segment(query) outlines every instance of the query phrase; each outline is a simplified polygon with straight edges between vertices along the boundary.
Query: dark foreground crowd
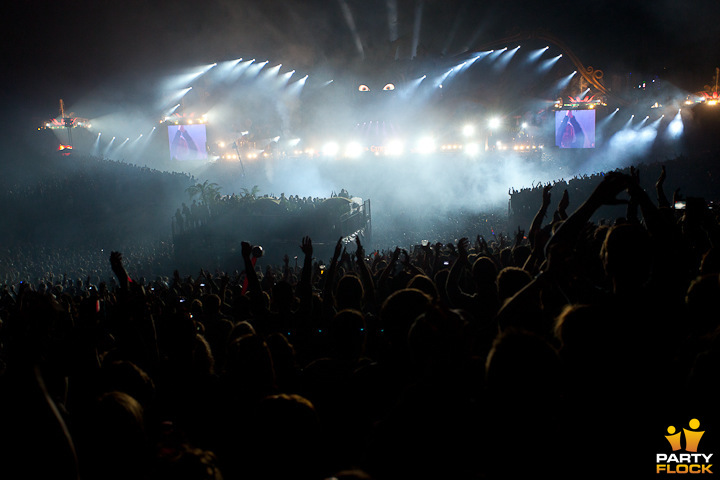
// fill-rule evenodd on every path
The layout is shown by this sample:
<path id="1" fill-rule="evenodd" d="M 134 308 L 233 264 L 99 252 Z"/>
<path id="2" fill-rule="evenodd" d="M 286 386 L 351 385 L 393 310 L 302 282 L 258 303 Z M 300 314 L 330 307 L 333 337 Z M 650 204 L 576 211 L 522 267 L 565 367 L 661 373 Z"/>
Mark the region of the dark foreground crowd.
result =
<path id="1" fill-rule="evenodd" d="M 566 478 L 655 476 L 655 452 L 667 451 L 667 427 L 678 418 L 698 418 L 702 428 L 719 424 L 717 410 L 720 361 L 717 337 L 720 295 L 717 216 L 701 199 L 687 198 L 685 210 L 673 209 L 662 190 L 664 171 L 652 196 L 639 187 L 637 174 L 607 173 L 587 199 L 578 199 L 545 186 L 541 205 L 527 231 L 519 229 L 511 241 L 461 238 L 456 244 L 429 243 L 411 251 L 365 252 L 360 238 L 348 246 L 339 241 L 328 264 L 314 259 L 312 239 L 305 236 L 297 249 L 301 264 L 262 269 L 258 249 L 244 242 L 239 270 L 145 280 L 137 277 L 118 251 L 107 255 L 115 279 L 105 282 L 53 280 L 13 285 L 0 293 L 0 478 L 107 479 L 261 479 Z M 627 202 L 627 214 L 601 226 L 588 221 L 601 206 Z M 551 195 L 562 196 L 556 211 L 548 211 Z"/>

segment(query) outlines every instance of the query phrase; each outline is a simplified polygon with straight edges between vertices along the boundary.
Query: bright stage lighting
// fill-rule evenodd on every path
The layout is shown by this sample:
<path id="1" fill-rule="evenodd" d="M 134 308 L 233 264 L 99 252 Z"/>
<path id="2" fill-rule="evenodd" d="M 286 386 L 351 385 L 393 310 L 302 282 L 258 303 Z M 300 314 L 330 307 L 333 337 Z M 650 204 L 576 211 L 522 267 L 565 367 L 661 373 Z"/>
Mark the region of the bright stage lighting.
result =
<path id="1" fill-rule="evenodd" d="M 509 51 L 499 57 L 493 68 L 496 70 L 499 70 L 506 67 L 508 65 L 512 58 L 520 47 L 519 46 Z M 507 46 L 506 48 L 503 50 L 507 50 Z"/>
<path id="2" fill-rule="evenodd" d="M 281 67 L 282 67 L 282 63 L 268 69 L 263 72 L 263 77 L 265 78 L 269 78 L 273 76 L 273 75 L 277 76 L 279 73 Z"/>
<path id="3" fill-rule="evenodd" d="M 105 148 L 103 152 L 103 156 L 107 156 L 109 153 L 111 149 L 116 138 L 114 135 L 108 144 Z"/>
<path id="4" fill-rule="evenodd" d="M 663 115 L 648 125 L 648 127 L 657 130 L 661 122 L 664 117 L 664 115 Z"/>
<path id="5" fill-rule="evenodd" d="M 288 83 L 290 79 L 295 72 L 295 70 L 290 70 L 292 71 L 287 72 L 280 77 L 280 87 L 285 87 Z"/>
<path id="6" fill-rule="evenodd" d="M 287 89 L 287 93 L 291 95 L 299 95 L 301 92 L 308 78 L 308 75 L 305 76 L 289 85 Z"/>
<path id="7" fill-rule="evenodd" d="M 529 63 L 537 61 L 549 47 L 545 47 L 545 48 L 534 50 L 529 53 L 527 57 L 527 63 Z"/>
<path id="8" fill-rule="evenodd" d="M 641 129 L 648 120 L 649 118 L 649 116 L 644 117 L 641 121 L 635 128 L 637 130 Z"/>
<path id="9" fill-rule="evenodd" d="M 671 139 L 676 139 L 683 133 L 684 127 L 682 120 L 681 112 L 679 111 L 668 125 L 666 133 Z"/>
<path id="10" fill-rule="evenodd" d="M 247 75 L 252 78 L 256 77 L 260 72 L 269 62 L 267 60 L 260 63 L 250 65 L 246 70 Z"/>
<path id="11" fill-rule="evenodd" d="M 394 156 L 398 156 L 402 154 L 404 150 L 404 143 L 398 140 L 393 140 L 388 143 L 385 149 L 387 155 Z"/>
<path id="12" fill-rule="evenodd" d="M 235 68 L 242 60 L 242 58 L 221 62 L 221 64 L 215 69 L 213 74 L 218 77 L 220 77 L 220 81 L 226 81 L 230 78 L 231 74 Z"/>
<path id="13" fill-rule="evenodd" d="M 338 154 L 339 150 L 339 145 L 335 142 L 329 142 L 322 146 L 321 152 L 325 156 L 329 156 L 327 157 L 335 156 Z"/>
<path id="14" fill-rule="evenodd" d="M 451 73 L 452 71 L 453 73 L 454 68 L 452 68 L 446 72 L 439 77 L 435 82 L 435 86 L 441 88 L 443 83 Z"/>
<path id="15" fill-rule="evenodd" d="M 541 63 L 539 67 L 539 72 L 544 73 L 550 70 L 553 66 L 562 56 L 562 54 L 561 54 L 557 56 L 546 60 Z"/>
<path id="16" fill-rule="evenodd" d="M 527 122 L 522 122 L 521 127 L 522 129 L 526 129 L 528 126 Z"/>
<path id="17" fill-rule="evenodd" d="M 496 129 L 500 127 L 501 123 L 501 122 L 500 118 L 496 117 L 492 117 L 488 122 L 488 126 L 492 129 Z"/>
<path id="18" fill-rule="evenodd" d="M 575 76 L 577 72 L 573 70 L 573 72 L 565 77 L 564 77 L 559 81 L 557 83 L 554 91 L 560 91 L 564 89 L 570 83 L 571 79 Z"/>
<path id="19" fill-rule="evenodd" d="M 239 62 L 231 71 L 228 76 L 228 81 L 232 82 L 238 79 L 250 66 L 256 59 L 251 59 L 253 60 L 248 60 Z"/>
<path id="20" fill-rule="evenodd" d="M 475 143 L 468 143 L 470 144 L 466 144 L 464 150 L 466 154 L 471 156 L 475 156 L 480 153 L 480 148 L 479 144 Z"/>
<path id="21" fill-rule="evenodd" d="M 408 83 L 401 93 L 403 97 L 409 97 L 413 95 L 419 87 L 422 82 L 426 79 L 426 74 L 421 77 L 413 80 Z M 395 85 L 393 84 L 387 84 L 383 90 L 395 90 Z"/>
<path id="22" fill-rule="evenodd" d="M 436 148 L 435 140 L 431 137 L 423 137 L 418 140 L 417 147 L 417 152 L 421 154 L 428 154 L 434 152 Z"/>
<path id="23" fill-rule="evenodd" d="M 475 128 L 473 125 L 467 124 L 462 129 L 462 134 L 466 137 L 472 136 L 475 132 Z"/>
<path id="24" fill-rule="evenodd" d="M 346 147 L 345 152 L 345 156 L 349 158 L 357 158 L 361 156 L 364 150 L 361 144 L 357 142 L 350 142 Z"/>

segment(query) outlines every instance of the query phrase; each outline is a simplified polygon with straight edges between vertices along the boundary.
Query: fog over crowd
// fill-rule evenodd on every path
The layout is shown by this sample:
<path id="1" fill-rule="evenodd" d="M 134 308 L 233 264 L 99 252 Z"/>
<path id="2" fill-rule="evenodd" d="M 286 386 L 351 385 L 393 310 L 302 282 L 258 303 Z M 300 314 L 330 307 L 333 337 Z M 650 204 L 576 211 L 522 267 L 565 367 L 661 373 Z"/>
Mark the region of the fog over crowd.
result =
<path id="1" fill-rule="evenodd" d="M 419 216 L 404 203 L 387 212 L 374 210 L 381 220 L 371 235 L 334 239 L 327 250 L 300 230 L 276 263 L 260 253 L 252 232 L 238 241 L 237 262 L 229 268 L 207 267 L 182 272 L 174 242 L 180 234 L 203 234 L 217 220 L 239 209 L 245 215 L 290 217 L 332 201 L 348 201 L 359 192 L 337 184 L 320 197 L 252 188 L 232 192 L 206 179 L 98 158 L 68 157 L 37 159 L 33 177 L 3 176 L 3 242 L 0 262 L 0 470 L 4 478 L 22 464 L 25 478 L 257 479 L 528 478 L 541 464 L 559 478 L 572 478 L 618 437 L 615 425 L 634 427 L 637 453 L 615 463 L 634 475 L 654 468 L 655 453 L 667 450 L 664 437 L 669 425 L 703 431 L 717 424 L 718 319 L 720 211 L 716 205 L 717 155 L 699 153 L 623 169 L 506 187 L 503 209 L 487 209 L 480 191 L 426 189 L 413 195 L 428 214 Z M 445 175 L 461 178 L 474 171 L 471 164 Z M 380 171 L 367 174 L 381 182 L 402 184 L 402 178 L 386 180 Z M 700 445 L 709 452 L 717 444 L 710 437 Z"/>

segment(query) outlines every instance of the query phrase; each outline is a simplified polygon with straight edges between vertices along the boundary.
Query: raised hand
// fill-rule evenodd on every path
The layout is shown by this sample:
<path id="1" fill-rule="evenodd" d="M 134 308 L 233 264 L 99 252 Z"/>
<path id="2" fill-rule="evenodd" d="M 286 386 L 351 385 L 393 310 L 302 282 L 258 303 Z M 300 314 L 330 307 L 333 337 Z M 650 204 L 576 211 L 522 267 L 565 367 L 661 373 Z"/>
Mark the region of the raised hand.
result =
<path id="1" fill-rule="evenodd" d="M 340 237 L 337 242 L 334 250 L 333 259 L 335 261 L 337 261 L 340 257 L 343 247 L 342 242 L 342 238 L 344 237 Z"/>
<path id="2" fill-rule="evenodd" d="M 301 247 L 301 251 L 307 256 L 311 257 L 313 253 L 312 241 L 310 237 L 309 236 L 305 236 L 302 240 Z"/>
<path id="3" fill-rule="evenodd" d="M 567 208 L 569 205 L 569 196 L 568 191 L 566 188 L 564 191 L 561 199 L 558 206 L 558 211 L 563 212 L 565 212 Z"/>
<path id="4" fill-rule="evenodd" d="M 518 229 L 516 233 L 515 240 L 515 245 L 517 246 L 521 244 L 523 240 L 525 235 L 525 231 L 520 228 L 522 227 L 518 226 Z"/>
<path id="5" fill-rule="evenodd" d="M 244 258 L 249 258 L 251 255 L 253 248 L 253 247 L 250 243 L 243 241 L 241 243 L 241 253 Z"/>
<path id="6" fill-rule="evenodd" d="M 551 196 L 550 191 L 552 188 L 552 184 L 548 184 L 543 187 L 542 196 L 542 204 L 546 209 L 549 205 L 551 200 Z"/>
<path id="7" fill-rule="evenodd" d="M 359 260 L 363 259 L 365 255 L 364 248 L 361 243 L 360 237 L 356 235 L 356 256 L 358 260 Z"/>
<path id="8" fill-rule="evenodd" d="M 110 261 L 112 270 L 117 277 L 120 283 L 124 287 L 126 287 L 130 280 L 128 275 L 123 265 L 123 261 L 122 254 L 116 251 L 112 251 L 110 257 Z"/>
<path id="9" fill-rule="evenodd" d="M 661 168 L 661 172 L 656 182 L 656 186 L 662 186 L 666 178 L 666 169 L 664 165 Z"/>
<path id="10" fill-rule="evenodd" d="M 628 202 L 625 200 L 621 200 L 616 198 L 618 194 L 630 186 L 631 177 L 618 172 L 608 172 L 592 193 L 589 199 L 602 205 L 612 205 L 624 203 Z"/>

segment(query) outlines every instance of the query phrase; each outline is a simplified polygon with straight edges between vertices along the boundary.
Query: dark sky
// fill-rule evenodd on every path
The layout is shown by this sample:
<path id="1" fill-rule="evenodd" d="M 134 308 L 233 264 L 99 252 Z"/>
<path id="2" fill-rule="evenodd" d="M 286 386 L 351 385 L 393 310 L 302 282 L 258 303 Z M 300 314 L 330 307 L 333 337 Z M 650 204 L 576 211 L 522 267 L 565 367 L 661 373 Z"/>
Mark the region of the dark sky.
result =
<path id="1" fill-rule="evenodd" d="M 109 102 L 142 101 L 143 92 L 151 88 L 161 75 L 185 67 L 242 57 L 266 58 L 308 71 L 324 66 L 331 69 L 360 55 L 343 11 L 350 11 L 365 55 L 387 44 L 394 33 L 390 27 L 389 2 L 397 6 L 397 36 L 412 38 L 415 16 L 421 11 L 420 41 L 430 54 L 455 54 L 468 44 L 472 48 L 519 31 L 547 30 L 570 47 L 584 63 L 611 73 L 657 73 L 687 89 L 696 90 L 711 82 L 715 67 L 720 65 L 720 3 L 716 0 L 656 0 L 652 1 L 608 0 L 581 2 L 429 0 L 243 0 L 129 0 L 120 2 L 77 0 L 73 1 L 17 2 L 3 14 L 2 56 L 4 67 L 2 101 L 6 114 L 55 116 L 59 97 L 71 104 L 88 95 L 100 95 Z"/>

